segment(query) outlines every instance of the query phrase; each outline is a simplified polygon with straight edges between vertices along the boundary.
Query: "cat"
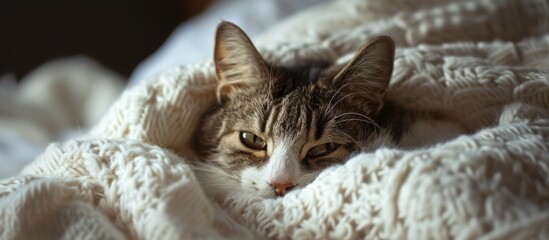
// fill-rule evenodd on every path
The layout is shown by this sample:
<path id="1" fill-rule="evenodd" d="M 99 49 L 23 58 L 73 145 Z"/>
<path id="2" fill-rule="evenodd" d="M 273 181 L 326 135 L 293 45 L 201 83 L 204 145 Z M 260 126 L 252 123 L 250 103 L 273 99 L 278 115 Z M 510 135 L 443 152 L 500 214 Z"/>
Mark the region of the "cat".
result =
<path id="1" fill-rule="evenodd" d="M 196 167 L 197 176 L 208 193 L 214 197 L 245 193 L 266 198 L 280 197 L 295 189 L 304 187 L 316 178 L 320 172 L 330 166 L 344 163 L 355 152 L 373 150 L 385 146 L 397 146 L 406 140 L 406 134 L 421 112 L 403 108 L 385 97 L 392 73 L 395 50 L 394 42 L 387 36 L 376 37 L 365 44 L 347 64 L 341 65 L 322 62 L 313 62 L 298 66 L 279 66 L 268 63 L 260 55 L 247 35 L 237 26 L 228 22 L 223 22 L 218 25 L 215 38 L 214 61 L 218 85 L 217 90 L 218 104 L 206 114 L 196 135 L 199 155 L 204 164 Z"/>

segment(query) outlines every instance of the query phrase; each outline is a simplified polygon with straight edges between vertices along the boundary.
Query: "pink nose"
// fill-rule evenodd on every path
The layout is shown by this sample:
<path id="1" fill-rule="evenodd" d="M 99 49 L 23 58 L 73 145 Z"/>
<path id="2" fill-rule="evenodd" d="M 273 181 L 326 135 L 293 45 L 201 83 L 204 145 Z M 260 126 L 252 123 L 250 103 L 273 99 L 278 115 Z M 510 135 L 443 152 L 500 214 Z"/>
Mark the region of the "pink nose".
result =
<path id="1" fill-rule="evenodd" d="M 286 192 L 291 190 L 291 189 L 295 187 L 295 185 L 291 183 L 280 183 L 274 182 L 276 183 L 269 183 L 270 187 L 271 185 L 275 191 L 278 197 L 279 196 L 283 196 Z"/>

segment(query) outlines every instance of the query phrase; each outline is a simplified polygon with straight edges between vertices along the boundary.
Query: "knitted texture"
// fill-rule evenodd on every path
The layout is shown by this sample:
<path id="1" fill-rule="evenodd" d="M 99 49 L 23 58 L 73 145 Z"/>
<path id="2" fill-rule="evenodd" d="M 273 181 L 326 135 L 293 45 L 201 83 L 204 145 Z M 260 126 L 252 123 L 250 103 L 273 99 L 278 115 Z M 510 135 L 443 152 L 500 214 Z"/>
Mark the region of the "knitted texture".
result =
<path id="1" fill-rule="evenodd" d="M 0 238 L 35 238 L 164 239 L 213 238 L 338 239 L 371 238 L 422 239 L 549 239 L 549 151 L 549 75 L 545 72 L 549 67 L 549 3 L 541 0 L 413 1 L 391 0 L 352 1 L 336 1 L 305 11 L 275 27 L 258 40 L 261 53 L 274 63 L 292 63 L 313 59 L 346 61 L 369 38 L 382 34 L 393 36 L 398 46 L 389 97 L 411 107 L 449 112 L 468 133 L 453 140 L 427 148 L 411 150 L 385 148 L 358 154 L 343 165 L 327 169 L 311 184 L 275 200 L 246 196 L 233 197 L 218 203 L 211 202 L 205 195 L 187 162 L 195 157 L 192 150 L 193 135 L 203 114 L 215 103 L 216 80 L 211 62 L 177 68 L 152 78 L 125 92 L 86 138 L 53 144 L 18 176 L 0 182 Z M 268 36 L 284 36 L 292 41 L 284 42 Z M 319 21 L 306 17 L 321 14 Z"/>

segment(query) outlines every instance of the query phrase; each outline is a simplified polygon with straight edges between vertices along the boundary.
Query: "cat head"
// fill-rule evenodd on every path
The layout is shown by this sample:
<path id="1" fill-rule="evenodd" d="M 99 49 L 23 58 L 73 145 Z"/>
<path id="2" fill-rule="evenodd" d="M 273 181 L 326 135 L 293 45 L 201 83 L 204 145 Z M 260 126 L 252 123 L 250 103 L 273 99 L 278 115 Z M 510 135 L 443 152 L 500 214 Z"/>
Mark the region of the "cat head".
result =
<path id="1" fill-rule="evenodd" d="M 388 37 L 377 37 L 363 46 L 349 63 L 339 66 L 320 62 L 296 66 L 279 66 L 271 64 L 263 59 L 245 33 L 234 24 L 223 22 L 217 28 L 214 58 L 217 77 L 219 81 L 217 90 L 218 104 L 205 118 L 198 135 L 199 151 L 207 160 L 222 168 L 225 184 L 216 184 L 222 188 L 213 191 L 246 192 L 266 197 L 281 196 L 293 189 L 307 185 L 325 168 L 345 161 L 353 151 L 376 141 L 376 116 L 383 106 L 387 88 L 392 72 L 394 53 L 394 42 Z"/>

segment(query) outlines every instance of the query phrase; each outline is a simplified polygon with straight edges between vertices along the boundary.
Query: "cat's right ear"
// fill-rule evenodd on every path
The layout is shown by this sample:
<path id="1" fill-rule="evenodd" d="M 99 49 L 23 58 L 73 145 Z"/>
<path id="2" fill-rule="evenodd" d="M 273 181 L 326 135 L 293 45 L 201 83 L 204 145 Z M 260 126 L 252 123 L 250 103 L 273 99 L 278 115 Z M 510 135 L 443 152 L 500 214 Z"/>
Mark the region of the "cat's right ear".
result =
<path id="1" fill-rule="evenodd" d="M 267 64 L 260 55 L 247 35 L 237 26 L 229 22 L 221 22 L 218 26 L 216 31 L 214 55 L 214 60 L 217 77 L 219 81 L 217 91 L 218 102 L 230 96 L 234 89 L 247 87 L 258 81 L 265 79 L 266 75 Z"/>

